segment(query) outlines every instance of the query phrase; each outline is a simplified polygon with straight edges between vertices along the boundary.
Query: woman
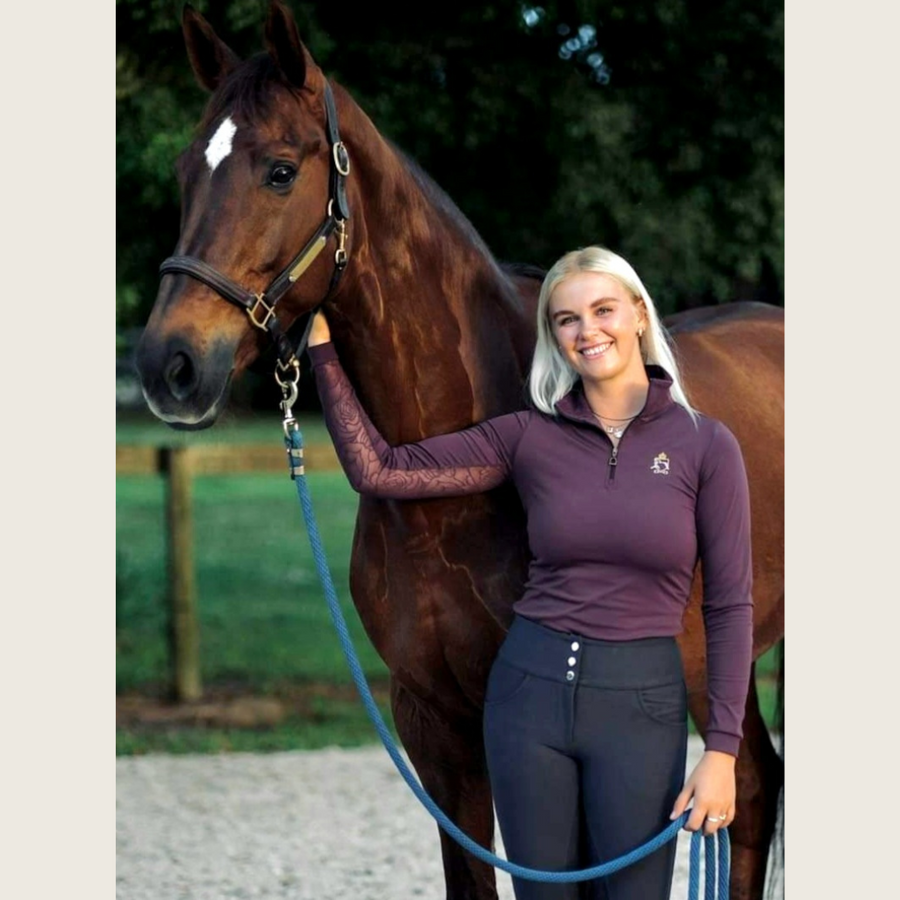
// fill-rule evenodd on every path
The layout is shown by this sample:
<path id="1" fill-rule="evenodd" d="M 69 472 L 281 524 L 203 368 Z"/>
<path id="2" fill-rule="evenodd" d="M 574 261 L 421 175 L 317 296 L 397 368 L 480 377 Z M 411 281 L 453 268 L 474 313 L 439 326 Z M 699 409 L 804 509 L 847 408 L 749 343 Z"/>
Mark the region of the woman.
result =
<path id="1" fill-rule="evenodd" d="M 362 409 L 337 360 L 323 316 L 314 322 L 309 350 L 330 434 L 354 489 L 380 497 L 405 499 L 459 495 L 487 490 L 511 478 L 527 512 L 531 561 L 524 595 L 514 605 L 515 618 L 490 672 L 485 700 L 484 735 L 493 795 L 507 856 L 521 865 L 550 870 L 581 868 L 611 859 L 650 839 L 691 805 L 687 829 L 711 834 L 732 821 L 735 813 L 735 765 L 751 665 L 752 621 L 749 501 L 745 470 L 737 441 L 723 424 L 693 411 L 681 386 L 678 369 L 649 294 L 630 264 L 605 248 L 591 247 L 565 254 L 548 272 L 539 295 L 536 347 L 528 385 L 534 409 L 499 416 L 462 431 L 395 448 L 388 447 Z M 682 665 L 676 641 L 697 561 L 702 562 L 710 713 L 704 755 L 685 783 L 687 711 Z M 669 897 L 676 848 L 672 841 L 664 849 L 592 886 L 596 896 L 619 900 L 650 900 Z M 556 885 L 513 879 L 517 900 L 578 898 L 578 885 Z"/>

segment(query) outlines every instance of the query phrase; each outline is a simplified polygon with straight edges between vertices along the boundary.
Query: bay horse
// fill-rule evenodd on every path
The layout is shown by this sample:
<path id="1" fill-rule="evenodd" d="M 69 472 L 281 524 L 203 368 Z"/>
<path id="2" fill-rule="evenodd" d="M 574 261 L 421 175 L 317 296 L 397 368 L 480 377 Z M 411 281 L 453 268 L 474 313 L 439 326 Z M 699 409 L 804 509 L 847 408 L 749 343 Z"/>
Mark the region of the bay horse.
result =
<path id="1" fill-rule="evenodd" d="M 163 268 L 160 289 L 138 348 L 137 362 L 146 398 L 155 414 L 176 428 L 211 426 L 227 402 L 230 382 L 265 352 L 272 301 L 263 302 L 269 282 L 279 284 L 278 319 L 285 330 L 323 301 L 341 359 L 375 425 L 392 445 L 458 429 L 524 406 L 524 385 L 534 342 L 538 279 L 498 264 L 470 223 L 430 178 L 384 137 L 344 89 L 328 81 L 303 44 L 290 11 L 276 1 L 268 8 L 264 51 L 242 62 L 195 10 L 186 5 L 181 23 L 188 56 L 198 83 L 211 93 L 195 139 L 177 162 L 183 207 L 175 263 Z M 513 488 L 505 487 L 475 496 L 419 502 L 360 499 L 352 552 L 350 589 L 365 630 L 390 672 L 392 710 L 398 734 L 426 790 L 458 826 L 487 848 L 493 844 L 494 819 L 481 735 L 483 697 L 488 672 L 525 582 L 528 560 L 524 513 Z M 752 503 L 755 613 L 754 659 L 783 638 L 783 311 L 757 304 L 734 304 L 679 314 L 668 321 L 694 405 L 727 423 L 742 444 Z M 761 898 L 784 770 L 761 716 L 752 678 L 737 773 L 739 814 L 732 826 L 732 898 Z M 701 734 L 706 727 L 705 650 L 698 572 L 680 638 L 692 716 Z M 494 872 L 440 832 L 447 898 L 483 900 L 496 897 Z M 318 255 L 295 256 L 329 222 Z M 295 280 L 277 274 L 304 269 Z M 336 222 L 335 206 L 351 213 Z"/>

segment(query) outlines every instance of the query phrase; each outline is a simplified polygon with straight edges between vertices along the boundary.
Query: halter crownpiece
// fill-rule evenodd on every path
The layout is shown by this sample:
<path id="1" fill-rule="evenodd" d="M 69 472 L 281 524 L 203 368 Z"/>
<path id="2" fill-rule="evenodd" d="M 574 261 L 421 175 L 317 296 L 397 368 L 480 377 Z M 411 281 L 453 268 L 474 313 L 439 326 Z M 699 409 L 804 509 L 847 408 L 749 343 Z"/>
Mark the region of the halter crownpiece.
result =
<path id="1" fill-rule="evenodd" d="M 168 274 L 186 274 L 209 286 L 226 300 L 244 309 L 253 325 L 270 334 L 278 355 L 278 368 L 283 373 L 291 373 L 290 382 L 296 384 L 299 378 L 299 355 L 305 347 L 315 313 L 335 288 L 348 260 L 346 248 L 346 222 L 350 214 L 346 194 L 345 181 L 350 171 L 349 154 L 339 135 L 337 112 L 330 85 L 326 79 L 324 87 L 326 114 L 326 127 L 331 148 L 330 158 L 329 195 L 325 219 L 304 247 L 264 291 L 256 293 L 245 289 L 204 261 L 188 256 L 173 256 L 164 260 L 159 269 L 160 276 Z M 324 248 L 333 232 L 338 244 L 334 257 L 335 266 L 326 296 L 310 311 L 305 331 L 297 348 L 292 347 L 276 316 L 275 305 L 306 270 Z M 283 389 L 285 385 L 276 369 L 275 378 Z"/>

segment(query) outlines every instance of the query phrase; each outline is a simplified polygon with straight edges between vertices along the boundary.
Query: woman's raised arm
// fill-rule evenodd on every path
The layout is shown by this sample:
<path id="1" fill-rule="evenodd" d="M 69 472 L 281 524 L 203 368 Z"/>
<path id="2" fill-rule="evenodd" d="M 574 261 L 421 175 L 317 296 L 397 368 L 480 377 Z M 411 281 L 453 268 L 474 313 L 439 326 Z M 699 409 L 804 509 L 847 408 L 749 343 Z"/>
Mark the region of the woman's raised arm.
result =
<path id="1" fill-rule="evenodd" d="M 310 335 L 309 352 L 326 423 L 344 470 L 353 488 L 359 492 L 382 498 L 409 499 L 456 496 L 482 492 L 497 486 L 509 477 L 511 457 L 524 427 L 524 416 L 520 412 L 504 415 L 464 430 L 392 448 L 385 442 L 362 407 L 340 363 L 323 318 L 319 313 Z"/>

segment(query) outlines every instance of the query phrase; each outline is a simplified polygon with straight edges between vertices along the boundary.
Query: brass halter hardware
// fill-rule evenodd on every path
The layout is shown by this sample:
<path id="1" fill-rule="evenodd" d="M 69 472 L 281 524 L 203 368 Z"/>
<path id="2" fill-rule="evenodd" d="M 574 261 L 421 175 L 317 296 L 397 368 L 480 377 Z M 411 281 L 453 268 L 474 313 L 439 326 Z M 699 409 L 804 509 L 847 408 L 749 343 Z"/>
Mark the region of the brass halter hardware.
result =
<path id="1" fill-rule="evenodd" d="M 256 299 L 252 307 L 247 310 L 247 314 L 254 326 L 264 331 L 268 330 L 267 326 L 269 321 L 275 314 L 274 308 L 266 304 L 264 298 L 264 294 L 258 293 L 254 295 Z M 264 315 L 261 321 L 257 318 L 257 311 L 261 306 L 264 311 Z"/>
<path id="2" fill-rule="evenodd" d="M 338 246 L 335 252 L 335 265 L 342 268 L 347 264 L 348 256 L 346 249 L 346 242 L 347 234 L 345 220 L 339 220 L 337 227 L 337 232 Z"/>

